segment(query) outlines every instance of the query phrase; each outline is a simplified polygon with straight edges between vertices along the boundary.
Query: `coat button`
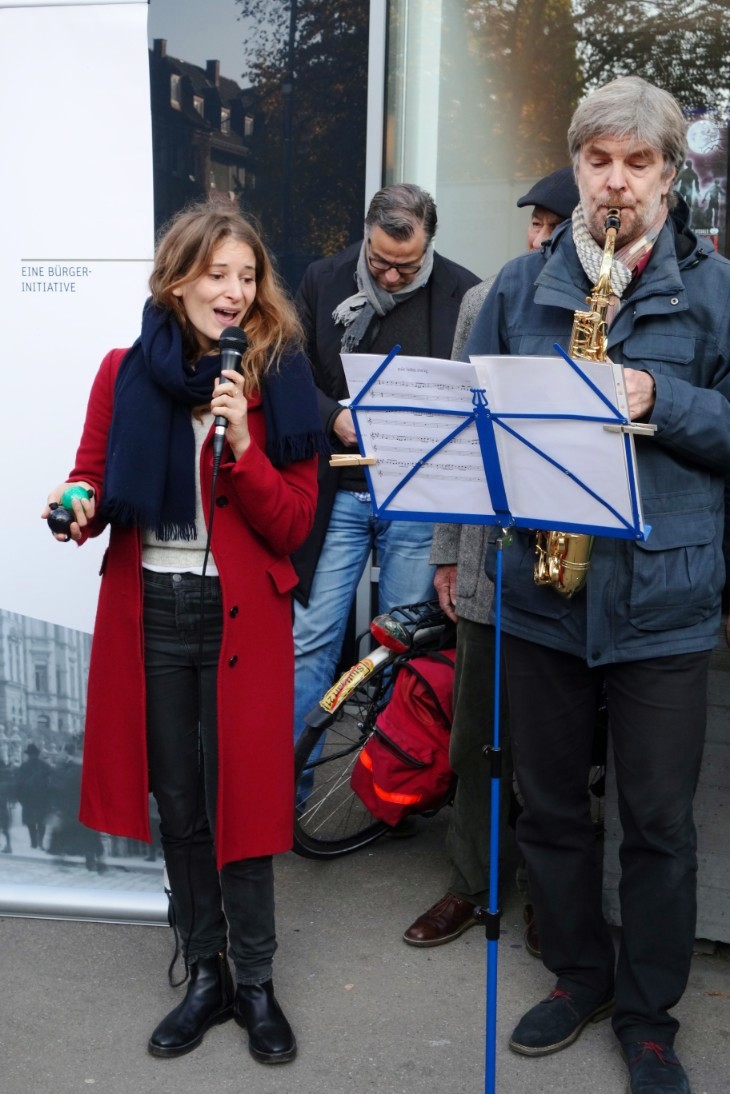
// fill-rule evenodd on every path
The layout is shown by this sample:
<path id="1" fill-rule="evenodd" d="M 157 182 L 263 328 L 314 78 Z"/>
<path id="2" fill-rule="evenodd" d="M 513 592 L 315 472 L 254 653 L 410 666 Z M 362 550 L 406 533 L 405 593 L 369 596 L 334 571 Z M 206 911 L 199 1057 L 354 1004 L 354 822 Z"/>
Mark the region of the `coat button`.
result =
<path id="1" fill-rule="evenodd" d="M 239 610 L 238 606 L 234 606 L 230 609 L 229 614 L 231 618 L 235 618 L 238 614 Z"/>
<path id="2" fill-rule="evenodd" d="M 229 504 L 229 499 L 225 496 L 218 496 L 215 503 L 218 507 L 223 508 Z"/>
<path id="3" fill-rule="evenodd" d="M 599 659 L 601 655 L 601 651 L 599 650 L 595 650 L 591 652 L 591 660 L 595 661 Z"/>
<path id="4" fill-rule="evenodd" d="M 679 301 L 680 300 L 676 297 L 672 297 L 670 301 L 671 305 L 675 305 L 674 306 L 678 305 Z"/>
<path id="5" fill-rule="evenodd" d="M 238 660 L 238 655 L 234 655 L 230 658 L 228 663 L 229 667 L 234 667 L 236 664 Z"/>

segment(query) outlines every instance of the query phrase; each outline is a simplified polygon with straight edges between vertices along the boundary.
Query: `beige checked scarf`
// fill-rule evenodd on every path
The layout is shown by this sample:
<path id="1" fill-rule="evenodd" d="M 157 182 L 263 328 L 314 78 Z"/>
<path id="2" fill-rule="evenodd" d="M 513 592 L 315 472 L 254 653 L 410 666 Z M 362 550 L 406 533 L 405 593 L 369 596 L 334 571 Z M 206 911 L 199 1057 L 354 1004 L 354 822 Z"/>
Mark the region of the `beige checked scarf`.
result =
<path id="1" fill-rule="evenodd" d="M 611 286 L 613 294 L 607 315 L 607 326 L 611 323 L 621 305 L 621 299 L 633 276 L 635 270 L 642 258 L 649 255 L 668 215 L 667 203 L 662 203 L 659 215 L 647 231 L 638 239 L 632 241 L 615 252 L 611 274 Z M 572 215 L 573 238 L 579 260 L 592 285 L 598 282 L 603 250 L 590 233 L 584 214 L 582 205 L 580 202 L 575 208 Z"/>

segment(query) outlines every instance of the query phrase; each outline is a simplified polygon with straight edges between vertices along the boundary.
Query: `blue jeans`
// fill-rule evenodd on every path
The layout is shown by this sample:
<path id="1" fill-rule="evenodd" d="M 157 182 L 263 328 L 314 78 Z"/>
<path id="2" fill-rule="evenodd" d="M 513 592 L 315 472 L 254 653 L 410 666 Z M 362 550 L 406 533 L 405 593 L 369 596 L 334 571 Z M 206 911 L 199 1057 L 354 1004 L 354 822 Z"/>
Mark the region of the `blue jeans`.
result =
<path id="1" fill-rule="evenodd" d="M 239 984 L 260 983 L 271 979 L 275 939 L 273 866 L 271 856 L 229 862 L 218 873 L 214 845 L 218 763 L 216 701 L 216 682 L 222 627 L 222 602 L 219 578 L 144 571 L 144 630 L 148 757 L 151 788 L 159 809 L 162 844 L 175 913 L 187 961 L 210 957 L 229 945 Z M 203 585 L 202 610 L 203 639 L 201 648 L 201 581 Z"/>
<path id="2" fill-rule="evenodd" d="M 380 564 L 379 593 L 379 612 L 387 612 L 397 605 L 426 600 L 434 597 L 433 579 L 434 567 L 428 563 L 433 529 L 432 523 L 413 521 L 390 521 L 374 518 L 370 498 L 363 500 L 351 491 L 339 490 L 337 494 L 313 582 L 308 607 L 294 604 L 295 687 L 294 735 L 296 741 L 304 727 L 304 718 L 333 682 L 351 607 L 371 550 L 377 548 Z"/>

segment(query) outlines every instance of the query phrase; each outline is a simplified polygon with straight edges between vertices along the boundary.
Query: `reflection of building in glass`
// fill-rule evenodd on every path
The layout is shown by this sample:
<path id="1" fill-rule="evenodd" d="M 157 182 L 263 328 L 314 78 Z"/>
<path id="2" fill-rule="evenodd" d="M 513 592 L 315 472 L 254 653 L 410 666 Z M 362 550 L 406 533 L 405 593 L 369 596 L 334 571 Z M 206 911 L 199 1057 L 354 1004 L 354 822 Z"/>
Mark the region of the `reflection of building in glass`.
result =
<path id="1" fill-rule="evenodd" d="M 0 609 L 0 760 L 18 765 L 27 744 L 32 741 L 51 758 L 62 752 L 64 744 L 71 738 L 79 739 L 83 733 L 91 636 L 82 632 Z"/>
<path id="2" fill-rule="evenodd" d="M 258 220 L 274 253 L 280 275 L 293 292 L 310 262 L 326 254 L 332 254 L 361 238 L 365 195 L 365 156 L 367 143 L 369 4 L 345 4 L 334 21 L 329 6 L 317 0 L 305 9 L 294 0 L 291 4 L 259 4 L 255 18 L 245 20 L 240 65 L 247 67 L 246 87 L 221 75 L 218 60 L 208 60 L 202 66 L 168 55 L 166 37 L 153 37 L 150 52 L 155 220 L 158 227 L 185 205 L 212 192 L 231 193 L 243 211 Z"/>
<path id="3" fill-rule="evenodd" d="M 158 227 L 187 203 L 215 190 L 226 192 L 245 209 L 250 205 L 247 196 L 255 190 L 256 179 L 250 143 L 254 132 L 253 91 L 241 89 L 235 81 L 221 76 L 218 60 L 209 60 L 204 68 L 167 55 L 166 40 L 157 38 L 150 53 L 150 69 L 153 135 L 155 220 Z"/>

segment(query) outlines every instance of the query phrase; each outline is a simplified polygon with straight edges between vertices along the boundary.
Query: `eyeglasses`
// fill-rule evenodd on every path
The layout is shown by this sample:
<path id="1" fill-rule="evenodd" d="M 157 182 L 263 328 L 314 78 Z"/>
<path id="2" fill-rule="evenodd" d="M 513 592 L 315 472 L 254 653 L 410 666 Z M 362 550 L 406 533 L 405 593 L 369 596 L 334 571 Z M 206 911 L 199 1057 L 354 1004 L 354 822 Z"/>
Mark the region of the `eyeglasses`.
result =
<path id="1" fill-rule="evenodd" d="M 373 256 L 370 246 L 370 242 L 368 240 L 367 251 L 368 263 L 373 271 L 384 273 L 392 269 L 401 274 L 408 275 L 414 275 L 419 272 L 423 264 L 423 255 L 420 262 L 416 263 L 391 263 L 380 257 Z"/>

